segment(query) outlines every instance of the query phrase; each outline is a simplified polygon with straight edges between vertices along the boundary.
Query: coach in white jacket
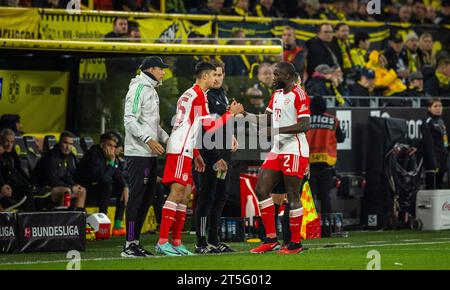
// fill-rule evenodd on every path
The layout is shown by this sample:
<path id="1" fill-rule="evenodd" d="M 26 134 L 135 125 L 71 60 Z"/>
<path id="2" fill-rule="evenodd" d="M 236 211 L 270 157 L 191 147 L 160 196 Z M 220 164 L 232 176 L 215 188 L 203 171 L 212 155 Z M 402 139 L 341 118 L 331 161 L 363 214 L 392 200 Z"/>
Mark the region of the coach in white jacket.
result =
<path id="1" fill-rule="evenodd" d="M 124 257 L 143 257 L 153 255 L 140 245 L 140 233 L 156 188 L 157 157 L 165 152 L 161 142 L 165 144 L 170 136 L 160 127 L 159 98 L 155 88 L 160 85 L 164 75 L 164 69 L 169 66 L 159 57 L 152 56 L 145 58 L 140 68 L 142 72 L 131 80 L 125 103 L 124 123 L 125 129 L 125 156 L 128 167 L 128 172 L 130 192 L 126 212 L 126 243 L 121 254 Z"/>

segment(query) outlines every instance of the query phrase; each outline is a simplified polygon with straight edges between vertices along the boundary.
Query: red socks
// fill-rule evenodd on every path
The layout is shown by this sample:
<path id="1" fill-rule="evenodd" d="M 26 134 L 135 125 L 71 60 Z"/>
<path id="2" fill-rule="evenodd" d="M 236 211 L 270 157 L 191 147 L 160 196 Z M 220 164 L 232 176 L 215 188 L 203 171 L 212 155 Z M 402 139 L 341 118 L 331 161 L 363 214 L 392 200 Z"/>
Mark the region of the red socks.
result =
<path id="1" fill-rule="evenodd" d="M 162 212 L 162 218 L 160 228 L 160 236 L 159 243 L 160 245 L 164 244 L 169 241 L 168 240 L 169 236 L 169 232 L 175 219 L 175 217 L 177 210 L 177 204 L 173 202 L 169 201 L 166 201 L 163 207 Z"/>
<path id="2" fill-rule="evenodd" d="M 172 239 L 173 237 L 172 243 L 175 247 L 181 245 L 182 230 L 183 230 L 186 218 L 186 210 L 187 206 L 183 204 L 178 204 L 176 211 L 175 218 L 175 220 L 173 224 L 172 235 Z"/>
<path id="3" fill-rule="evenodd" d="M 301 223 L 303 211 L 303 208 L 299 208 L 294 210 L 290 210 L 289 217 L 290 226 L 291 238 L 291 242 L 296 243 L 300 243 L 301 239 L 300 235 L 301 229 Z"/>
<path id="4" fill-rule="evenodd" d="M 275 213 L 275 209 L 272 198 L 271 197 L 259 203 L 259 205 L 261 214 L 261 218 L 265 228 L 266 233 L 266 237 L 271 238 L 276 238 L 275 217 L 274 219 Z"/>

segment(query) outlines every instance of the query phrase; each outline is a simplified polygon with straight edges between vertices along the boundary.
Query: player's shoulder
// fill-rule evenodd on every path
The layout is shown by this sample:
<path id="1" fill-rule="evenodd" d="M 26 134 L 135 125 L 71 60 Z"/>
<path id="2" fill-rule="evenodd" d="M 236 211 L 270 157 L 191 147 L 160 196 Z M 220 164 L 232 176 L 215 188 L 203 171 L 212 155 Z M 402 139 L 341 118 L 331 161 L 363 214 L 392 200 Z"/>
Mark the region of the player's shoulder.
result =
<path id="1" fill-rule="evenodd" d="M 182 97 L 194 98 L 198 96 L 198 94 L 194 89 L 192 86 L 191 88 L 187 89 L 182 95 Z"/>
<path id="2" fill-rule="evenodd" d="M 306 91 L 301 88 L 300 86 L 296 85 L 293 89 L 292 91 L 296 97 L 298 97 L 301 101 L 309 99 L 309 97 Z"/>

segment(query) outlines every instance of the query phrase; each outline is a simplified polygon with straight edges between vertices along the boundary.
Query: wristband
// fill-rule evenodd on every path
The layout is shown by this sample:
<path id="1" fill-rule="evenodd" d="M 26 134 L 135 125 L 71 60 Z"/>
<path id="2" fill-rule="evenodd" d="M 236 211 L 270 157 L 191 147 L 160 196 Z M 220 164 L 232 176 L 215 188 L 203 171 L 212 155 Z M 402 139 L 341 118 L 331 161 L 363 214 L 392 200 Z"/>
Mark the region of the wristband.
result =
<path id="1" fill-rule="evenodd" d="M 108 159 L 107 164 L 113 167 L 117 166 L 116 165 L 115 161 L 109 160 Z"/>

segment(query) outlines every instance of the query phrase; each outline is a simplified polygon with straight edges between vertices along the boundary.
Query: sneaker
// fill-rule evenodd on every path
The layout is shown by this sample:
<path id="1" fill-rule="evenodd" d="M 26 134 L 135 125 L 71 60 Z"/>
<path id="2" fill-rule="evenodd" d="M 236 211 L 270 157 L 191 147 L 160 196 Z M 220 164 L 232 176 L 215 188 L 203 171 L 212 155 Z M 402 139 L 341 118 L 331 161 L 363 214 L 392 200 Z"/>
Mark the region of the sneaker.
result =
<path id="1" fill-rule="evenodd" d="M 195 255 L 195 254 L 191 252 L 182 244 L 178 246 L 171 245 L 182 255 L 185 256 L 191 256 Z"/>
<path id="2" fill-rule="evenodd" d="M 118 237 L 121 236 L 125 236 L 126 234 L 126 229 L 122 227 L 123 228 L 114 228 L 112 232 L 112 236 Z"/>
<path id="3" fill-rule="evenodd" d="M 214 246 L 219 253 L 228 253 L 235 252 L 237 251 L 233 249 L 226 244 L 224 243 L 219 243 L 215 245 Z"/>
<path id="4" fill-rule="evenodd" d="M 182 256 L 182 255 L 178 250 L 174 248 L 172 244 L 168 242 L 167 242 L 162 245 L 161 245 L 158 243 L 156 244 L 155 249 L 158 254 L 169 256 Z"/>
<path id="5" fill-rule="evenodd" d="M 266 242 L 253 249 L 250 250 L 251 253 L 262 253 L 271 251 L 275 251 L 281 248 L 281 246 L 277 239 L 268 239 Z"/>
<path id="6" fill-rule="evenodd" d="M 141 252 L 136 244 L 132 243 L 126 248 L 124 246 L 124 248 L 121 254 L 122 257 L 134 258 L 141 257 L 145 257 L 145 255 Z"/>
<path id="7" fill-rule="evenodd" d="M 146 257 L 154 256 L 152 252 L 148 251 L 140 245 L 137 245 L 138 250 Z"/>
<path id="8" fill-rule="evenodd" d="M 292 243 L 292 242 L 288 244 L 288 246 L 279 251 L 278 254 L 295 254 L 299 253 L 303 251 L 303 248 L 301 243 Z"/>
<path id="9" fill-rule="evenodd" d="M 195 253 L 202 254 L 211 254 L 220 253 L 213 245 L 209 244 L 205 245 L 207 246 L 195 246 Z"/>

